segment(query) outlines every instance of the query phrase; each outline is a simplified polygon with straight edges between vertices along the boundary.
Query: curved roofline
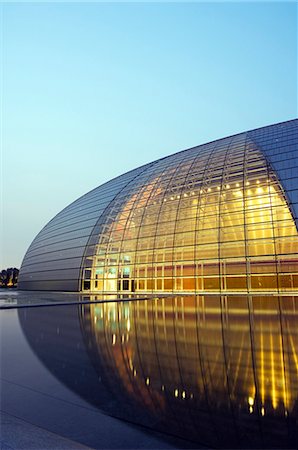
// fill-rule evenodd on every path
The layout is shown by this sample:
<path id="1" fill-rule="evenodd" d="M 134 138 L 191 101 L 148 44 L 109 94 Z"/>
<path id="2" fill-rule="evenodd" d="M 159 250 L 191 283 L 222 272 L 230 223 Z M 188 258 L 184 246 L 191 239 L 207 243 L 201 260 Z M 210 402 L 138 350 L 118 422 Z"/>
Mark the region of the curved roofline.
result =
<path id="1" fill-rule="evenodd" d="M 81 196 L 69 204 L 58 213 L 57 215 L 61 213 L 65 209 L 80 199 L 89 194 L 93 191 L 102 186 L 108 183 L 137 169 L 141 169 L 141 168 L 153 163 L 160 161 L 178 154 L 184 152 L 194 149 L 198 147 L 208 145 L 220 141 L 234 137 L 244 134 L 259 130 L 263 128 L 269 128 L 274 127 L 277 125 L 285 124 L 291 122 L 298 121 L 298 117 L 294 119 L 292 119 L 285 121 L 279 122 L 272 124 L 259 127 L 244 131 L 233 134 L 202 143 L 182 150 L 179 150 L 175 152 L 157 159 L 149 161 L 139 166 L 129 170 L 110 179 L 102 183 Z M 52 220 L 57 216 L 54 216 Z"/>
<path id="2" fill-rule="evenodd" d="M 216 139 L 209 141 L 190 147 L 187 148 L 183 150 L 180 150 L 164 157 L 158 159 L 158 161 L 165 159 L 172 156 L 183 152 L 186 151 L 194 149 L 198 147 L 207 145 L 220 141 L 238 136 L 259 130 L 263 128 L 269 128 L 274 127 L 278 125 L 286 124 L 286 123 L 298 121 L 298 118 L 293 118 L 295 119 L 290 119 L 285 121 L 279 122 L 275 122 L 277 123 L 262 126 L 248 130 L 229 135 Z"/>
<path id="3" fill-rule="evenodd" d="M 118 175 L 113 178 L 103 182 L 84 194 L 80 196 L 67 205 L 61 210 L 54 215 L 54 217 L 47 222 L 45 224 L 37 235 L 35 236 L 30 245 L 31 245 L 37 236 L 41 234 L 45 227 L 64 211 L 72 205 L 84 197 L 88 195 L 92 192 L 108 183 L 109 183 L 121 177 L 126 175 L 135 170 L 140 169 L 146 166 L 166 159 L 178 154 L 203 146 L 209 145 L 216 142 L 221 141 L 245 134 L 265 128 L 269 128 L 288 123 L 298 121 L 298 118 L 292 119 L 268 125 L 263 126 L 248 130 L 233 134 L 220 138 L 219 138 L 203 143 L 181 150 L 179 150 L 166 156 L 148 162 L 132 169 L 128 170 L 128 171 Z"/>

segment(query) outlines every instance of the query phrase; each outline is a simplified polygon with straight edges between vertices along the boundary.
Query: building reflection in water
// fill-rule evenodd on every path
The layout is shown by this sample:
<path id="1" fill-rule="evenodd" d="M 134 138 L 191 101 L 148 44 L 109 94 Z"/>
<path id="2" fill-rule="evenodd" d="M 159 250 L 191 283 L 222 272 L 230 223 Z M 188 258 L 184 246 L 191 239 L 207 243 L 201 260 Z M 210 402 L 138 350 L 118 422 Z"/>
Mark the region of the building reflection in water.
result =
<path id="1" fill-rule="evenodd" d="M 181 296 L 143 300 L 80 304 L 73 315 L 61 315 L 61 307 L 50 309 L 46 326 L 38 318 L 38 308 L 19 313 L 22 326 L 30 344 L 49 368 L 70 387 L 85 398 L 111 414 L 206 445 L 225 448 L 297 448 L 298 388 L 298 296 L 231 296 L 207 295 L 203 296 Z M 75 349 L 78 339 L 82 339 L 95 376 L 87 377 L 87 359 L 81 360 Z M 73 331 L 65 333 L 63 338 L 54 331 L 58 321 L 62 328 L 68 326 Z M 69 370 L 75 366 L 84 368 L 84 380 L 76 369 L 76 384 Z M 51 343 L 51 353 L 38 337 L 39 333 L 47 336 L 46 342 Z M 68 361 L 62 371 L 59 364 L 52 362 L 62 357 Z"/>

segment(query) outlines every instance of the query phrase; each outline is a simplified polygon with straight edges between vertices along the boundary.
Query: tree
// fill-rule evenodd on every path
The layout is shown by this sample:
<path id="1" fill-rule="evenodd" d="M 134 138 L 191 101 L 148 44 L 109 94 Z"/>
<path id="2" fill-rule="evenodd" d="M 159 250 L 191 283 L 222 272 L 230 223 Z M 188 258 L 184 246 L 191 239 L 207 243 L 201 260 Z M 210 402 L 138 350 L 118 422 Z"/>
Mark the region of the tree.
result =
<path id="1" fill-rule="evenodd" d="M 0 273 L 0 287 L 5 288 L 17 287 L 18 278 L 19 270 L 16 268 L 8 268 L 5 270 L 4 268 Z"/>

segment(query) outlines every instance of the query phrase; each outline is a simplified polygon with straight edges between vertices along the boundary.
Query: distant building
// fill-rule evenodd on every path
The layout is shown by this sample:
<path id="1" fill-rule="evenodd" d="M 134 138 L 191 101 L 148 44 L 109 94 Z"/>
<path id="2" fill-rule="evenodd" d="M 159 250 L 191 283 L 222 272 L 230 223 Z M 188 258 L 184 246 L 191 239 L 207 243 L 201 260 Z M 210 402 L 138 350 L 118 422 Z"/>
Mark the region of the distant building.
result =
<path id="1" fill-rule="evenodd" d="M 107 293 L 177 293 L 292 292 L 298 289 L 298 119 L 246 132 L 188 149 L 137 168 L 102 185 L 72 203 L 51 220 L 34 239 L 23 260 L 19 278 L 19 288 L 31 290 L 56 290 Z"/>

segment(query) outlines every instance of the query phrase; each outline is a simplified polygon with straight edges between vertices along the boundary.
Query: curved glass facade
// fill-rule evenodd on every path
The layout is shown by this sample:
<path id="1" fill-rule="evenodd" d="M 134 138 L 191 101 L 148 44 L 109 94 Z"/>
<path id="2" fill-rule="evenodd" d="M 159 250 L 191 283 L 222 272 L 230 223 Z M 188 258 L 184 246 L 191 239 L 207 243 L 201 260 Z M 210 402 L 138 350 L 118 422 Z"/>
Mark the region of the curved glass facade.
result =
<path id="1" fill-rule="evenodd" d="M 166 160 L 153 167 L 149 176 L 147 171 L 138 177 L 138 183 L 130 183 L 111 203 L 92 235 L 91 256 L 86 255 L 83 288 L 105 292 L 127 291 L 132 292 L 237 291 L 286 290 L 298 288 L 297 241 L 297 230 L 280 183 L 262 154 L 252 142 L 245 142 L 245 136 L 239 136 L 228 141 L 221 141 L 196 151 L 190 151 L 172 159 L 172 165 Z"/>
<path id="2" fill-rule="evenodd" d="M 75 202 L 55 217 L 34 240 L 25 256 L 21 269 L 19 285 L 21 289 L 70 290 L 104 293 L 180 293 L 287 292 L 298 290 L 298 241 L 297 228 L 298 196 L 298 121 L 294 120 L 237 135 L 192 148 L 146 165 L 101 186 Z"/>

